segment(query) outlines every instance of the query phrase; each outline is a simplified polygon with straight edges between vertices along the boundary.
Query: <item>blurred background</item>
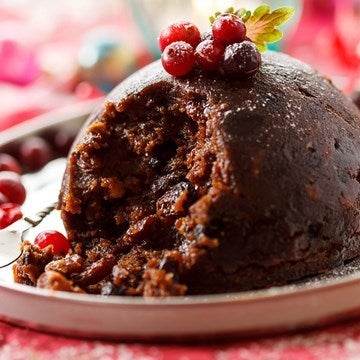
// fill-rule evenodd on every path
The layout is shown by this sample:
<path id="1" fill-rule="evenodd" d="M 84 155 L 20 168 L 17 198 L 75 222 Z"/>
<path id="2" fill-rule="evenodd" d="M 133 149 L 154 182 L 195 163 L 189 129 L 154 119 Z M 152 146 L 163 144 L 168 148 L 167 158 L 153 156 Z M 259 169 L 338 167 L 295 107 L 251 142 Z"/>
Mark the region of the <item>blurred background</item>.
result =
<path id="1" fill-rule="evenodd" d="M 261 3 L 268 3 L 273 8 L 290 5 L 296 7 L 296 16 L 283 28 L 285 35 L 281 42 L 269 47 L 274 50 L 286 52 L 309 63 L 331 79 L 341 89 L 349 95 L 360 88 L 360 0 L 285 0 L 257 1 L 235 0 L 231 1 L 199 0 L 67 0 L 58 1 L 37 0 L 0 0 L 0 131 L 48 111 L 102 97 L 127 75 L 160 56 L 157 44 L 157 35 L 164 26 L 175 20 L 186 19 L 194 21 L 202 31 L 208 29 L 208 17 L 218 10 L 225 10 L 228 6 L 254 8 Z"/>

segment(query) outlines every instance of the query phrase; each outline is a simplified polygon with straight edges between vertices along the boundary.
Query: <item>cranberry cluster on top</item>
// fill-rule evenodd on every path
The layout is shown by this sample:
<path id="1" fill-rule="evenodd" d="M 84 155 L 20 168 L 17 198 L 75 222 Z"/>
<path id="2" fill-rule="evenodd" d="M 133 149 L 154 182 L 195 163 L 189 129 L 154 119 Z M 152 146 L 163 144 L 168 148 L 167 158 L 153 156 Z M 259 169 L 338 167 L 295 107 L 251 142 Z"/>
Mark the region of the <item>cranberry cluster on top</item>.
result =
<path id="1" fill-rule="evenodd" d="M 261 55 L 255 44 L 251 40 L 246 37 L 246 25 L 239 16 L 231 13 L 225 13 L 216 17 L 211 27 L 211 32 L 202 34 L 196 26 L 190 22 L 186 21 L 180 21 L 172 24 L 161 31 L 159 38 L 159 45 L 162 52 L 161 60 L 164 68 L 169 74 L 176 76 L 181 76 L 186 74 L 192 70 L 197 63 L 205 71 L 220 71 L 221 74 L 239 78 L 246 78 L 251 76 L 257 72 L 261 63 Z"/>

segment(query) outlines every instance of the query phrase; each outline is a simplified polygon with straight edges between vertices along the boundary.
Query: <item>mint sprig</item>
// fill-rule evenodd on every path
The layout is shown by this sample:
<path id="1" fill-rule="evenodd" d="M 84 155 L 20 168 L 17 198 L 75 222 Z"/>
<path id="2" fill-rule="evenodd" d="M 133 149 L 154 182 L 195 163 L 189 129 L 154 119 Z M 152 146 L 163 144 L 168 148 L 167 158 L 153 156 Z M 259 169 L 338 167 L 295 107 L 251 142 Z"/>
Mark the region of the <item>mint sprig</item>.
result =
<path id="1" fill-rule="evenodd" d="M 258 47 L 259 51 L 264 52 L 267 48 L 267 43 L 272 43 L 278 41 L 283 37 L 283 33 L 277 27 L 285 23 L 294 15 L 295 9 L 292 7 L 282 7 L 271 11 L 270 6 L 265 4 L 258 7 L 252 12 L 243 8 L 236 10 L 232 7 L 227 9 L 225 13 L 230 13 L 239 16 L 245 23 L 247 30 L 246 36 Z M 215 15 L 210 17 L 210 21 L 212 24 L 214 20 L 224 12 L 217 12 Z"/>

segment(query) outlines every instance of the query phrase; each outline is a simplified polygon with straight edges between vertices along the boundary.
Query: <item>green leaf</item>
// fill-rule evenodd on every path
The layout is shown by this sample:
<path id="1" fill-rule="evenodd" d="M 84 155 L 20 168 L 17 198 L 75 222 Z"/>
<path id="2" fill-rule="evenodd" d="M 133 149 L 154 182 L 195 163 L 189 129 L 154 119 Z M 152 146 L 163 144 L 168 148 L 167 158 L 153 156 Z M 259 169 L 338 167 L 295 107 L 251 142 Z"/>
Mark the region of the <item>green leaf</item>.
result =
<path id="1" fill-rule="evenodd" d="M 247 10 L 244 8 L 241 8 L 237 10 L 235 14 L 241 18 L 242 20 L 243 16 L 247 13 Z"/>
<path id="2" fill-rule="evenodd" d="M 251 15 L 251 11 L 247 10 L 243 8 L 242 8 L 238 10 L 237 10 L 235 14 L 241 18 L 242 20 L 242 21 L 246 22 L 249 19 Z"/>
<path id="3" fill-rule="evenodd" d="M 215 13 L 215 14 L 209 17 L 210 23 L 211 25 L 215 20 L 215 19 L 222 13 L 218 11 Z"/>
<path id="4" fill-rule="evenodd" d="M 263 4 L 254 10 L 250 17 L 245 20 L 243 19 L 246 25 L 247 29 L 247 37 L 257 45 L 259 51 L 265 51 L 267 48 L 266 43 L 270 43 L 275 42 L 281 39 L 283 35 L 281 31 L 278 29 L 276 27 L 281 25 L 288 21 L 293 15 L 296 10 L 292 7 L 285 7 L 279 8 L 271 12 L 270 6 Z"/>
<path id="5" fill-rule="evenodd" d="M 229 7 L 229 8 L 225 10 L 225 13 L 228 13 L 233 14 L 234 12 L 234 8 L 233 7 Z"/>

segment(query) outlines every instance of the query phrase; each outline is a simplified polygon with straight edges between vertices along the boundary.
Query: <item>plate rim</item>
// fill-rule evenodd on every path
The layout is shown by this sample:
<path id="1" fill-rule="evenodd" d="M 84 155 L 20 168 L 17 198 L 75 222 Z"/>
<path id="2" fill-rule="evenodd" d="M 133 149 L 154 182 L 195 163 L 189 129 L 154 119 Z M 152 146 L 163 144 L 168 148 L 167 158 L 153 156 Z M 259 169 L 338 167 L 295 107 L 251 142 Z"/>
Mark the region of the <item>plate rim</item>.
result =
<path id="1" fill-rule="evenodd" d="M 330 277 L 326 279 L 321 279 L 308 283 L 288 284 L 255 290 L 214 294 L 200 295 L 175 296 L 157 297 L 142 297 L 120 296 L 113 295 L 109 296 L 92 294 L 85 294 L 54 290 L 44 289 L 22 284 L 15 283 L 6 283 L 0 280 L 0 288 L 13 291 L 19 293 L 25 293 L 32 296 L 47 297 L 57 298 L 64 301 L 73 301 L 87 303 L 95 303 L 111 305 L 158 306 L 190 306 L 207 304 L 212 305 L 228 303 L 249 302 L 264 300 L 269 300 L 287 297 L 291 297 L 304 294 L 344 287 L 360 284 L 360 271 L 356 270 L 354 273 L 350 274 Z"/>

